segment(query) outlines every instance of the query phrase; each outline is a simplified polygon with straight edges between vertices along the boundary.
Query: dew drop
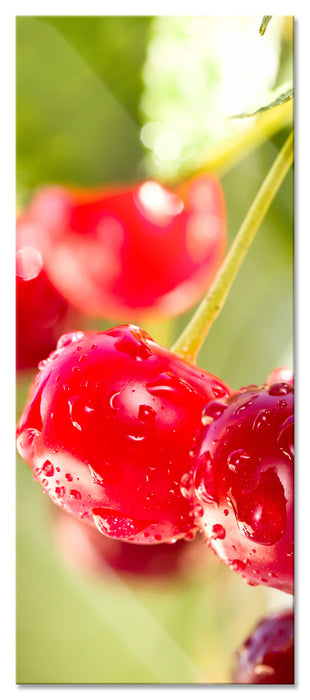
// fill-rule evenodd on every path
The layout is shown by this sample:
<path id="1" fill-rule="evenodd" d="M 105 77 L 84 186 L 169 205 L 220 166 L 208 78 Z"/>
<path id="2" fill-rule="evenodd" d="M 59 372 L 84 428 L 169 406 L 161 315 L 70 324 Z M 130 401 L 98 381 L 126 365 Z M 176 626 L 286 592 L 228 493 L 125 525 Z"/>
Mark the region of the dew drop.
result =
<path id="1" fill-rule="evenodd" d="M 219 401 L 212 401 L 206 405 L 202 411 L 201 416 L 201 421 L 204 426 L 208 425 L 221 416 L 227 407 L 227 406 Z"/>
<path id="2" fill-rule="evenodd" d="M 32 428 L 29 428 L 24 430 L 17 438 L 17 448 L 20 455 L 25 461 L 31 461 L 35 450 L 35 446 L 36 440 L 40 436 L 40 432 L 36 429 Z"/>
<path id="3" fill-rule="evenodd" d="M 218 500 L 215 488 L 214 478 L 210 454 L 207 450 L 201 456 L 198 461 L 194 474 L 194 484 L 197 497 L 200 501 L 211 504 L 218 504 Z"/>
<path id="4" fill-rule="evenodd" d="M 219 385 L 220 386 L 212 387 L 212 392 L 215 398 L 221 399 L 219 398 L 224 398 L 227 396 L 227 392 L 226 391 L 223 387 Z"/>
<path id="5" fill-rule="evenodd" d="M 57 497 L 58 498 L 62 498 L 65 494 L 65 488 L 64 486 L 60 486 L 55 488 L 55 493 Z"/>
<path id="6" fill-rule="evenodd" d="M 74 490 L 70 490 L 69 494 L 70 498 L 74 499 L 75 500 L 80 500 L 81 498 L 81 494 L 78 490 L 72 489 Z"/>
<path id="7" fill-rule="evenodd" d="M 41 471 L 44 475 L 48 477 L 52 477 L 54 474 L 54 468 L 51 462 L 47 460 L 43 465 L 41 469 Z"/>
<path id="8" fill-rule="evenodd" d="M 94 483 L 101 486 L 104 486 L 104 480 L 101 475 L 100 475 L 89 465 L 88 464 L 88 468 L 90 472 L 91 478 L 93 482 Z"/>
<path id="9" fill-rule="evenodd" d="M 231 472 L 235 472 L 240 471 L 246 469 L 249 465 L 250 460 L 250 456 L 242 449 L 238 449 L 230 453 L 227 458 L 227 465 Z"/>
<path id="10" fill-rule="evenodd" d="M 153 425 L 152 424 L 154 423 L 156 414 L 155 410 L 151 407 L 147 405 L 140 405 L 139 408 L 138 416 L 139 420 L 145 423 Z"/>
<path id="11" fill-rule="evenodd" d="M 128 539 L 129 537 L 133 537 L 147 529 L 149 526 L 154 524 L 153 521 L 147 520 L 141 520 L 135 519 L 112 509 L 94 508 L 91 512 L 94 523 L 98 530 L 103 534 L 112 537 L 116 537 L 122 539 Z"/>
<path id="12" fill-rule="evenodd" d="M 79 362 L 84 362 L 88 359 L 88 355 L 86 354 L 82 355 L 79 358 Z"/>
<path id="13" fill-rule="evenodd" d="M 43 370 L 46 366 L 48 363 L 48 359 L 43 359 L 45 360 L 41 360 L 38 364 L 38 368 L 39 370 Z"/>
<path id="14" fill-rule="evenodd" d="M 195 519 L 199 519 L 203 517 L 204 513 L 204 509 L 202 505 L 201 504 L 197 504 L 190 512 L 190 515 Z"/>
<path id="15" fill-rule="evenodd" d="M 186 398 L 195 391 L 187 381 L 167 371 L 161 373 L 153 380 L 147 383 L 146 387 L 151 395 L 160 398 L 165 398 L 177 405 L 183 406 Z"/>
<path id="16" fill-rule="evenodd" d="M 68 346 L 69 345 L 74 342 L 83 338 L 85 334 L 81 331 L 75 331 L 73 332 L 67 333 L 61 336 L 58 341 L 57 344 L 57 349 L 61 349 Z"/>
<path id="17" fill-rule="evenodd" d="M 260 411 L 259 412 L 255 418 L 252 426 L 252 430 L 256 431 L 266 427 L 270 427 L 270 419 L 272 415 L 272 412 L 268 409 L 264 409 Z"/>
<path id="18" fill-rule="evenodd" d="M 253 404 L 256 399 L 258 398 L 259 394 L 255 394 L 257 395 L 252 396 L 249 400 L 243 403 L 238 407 L 234 413 L 235 415 L 239 415 L 241 413 Z"/>
<path id="19" fill-rule="evenodd" d="M 234 571 L 241 573 L 245 569 L 247 562 L 236 559 L 229 561 L 229 567 Z"/>
<path id="20" fill-rule="evenodd" d="M 281 450 L 293 461 L 294 459 L 294 416 L 290 415 L 281 425 L 277 438 L 277 442 Z"/>
<path id="21" fill-rule="evenodd" d="M 97 349 L 98 345 L 97 347 L 97 344 L 93 343 L 91 346 L 91 349 Z"/>
<path id="22" fill-rule="evenodd" d="M 288 395 L 286 394 L 292 393 L 294 392 L 294 388 L 291 384 L 284 382 L 279 382 L 275 384 L 274 384 L 269 387 L 268 393 L 273 396 Z"/>
<path id="23" fill-rule="evenodd" d="M 212 539 L 224 539 L 226 536 L 226 531 L 224 527 L 220 524 L 216 524 L 212 526 Z"/>
<path id="24" fill-rule="evenodd" d="M 180 489 L 181 493 L 184 498 L 189 498 L 191 492 L 192 484 L 192 478 L 189 473 L 184 473 L 181 478 L 180 481 Z"/>
<path id="25" fill-rule="evenodd" d="M 224 509 L 223 514 L 225 515 L 223 516 L 228 516 L 229 514 L 229 510 L 228 509 Z"/>
<path id="26" fill-rule="evenodd" d="M 66 473 L 65 476 L 68 481 L 71 482 L 73 481 L 73 477 L 70 473 Z"/>
<path id="27" fill-rule="evenodd" d="M 131 338 L 125 337 L 123 333 L 116 341 L 115 346 L 116 350 L 127 354 L 129 357 L 135 361 L 140 361 L 147 360 L 152 354 L 152 352 L 148 346 L 146 342 L 146 334 L 137 327 L 132 326 L 130 332 Z"/>
<path id="28" fill-rule="evenodd" d="M 283 534 L 286 528 L 286 500 L 283 486 L 279 478 L 275 469 L 270 468 L 261 474 L 260 478 L 255 487 L 244 496 L 238 492 L 234 493 L 230 489 L 230 499 L 238 525 L 243 535 L 254 542 L 265 545 L 271 545 L 278 541 Z"/>

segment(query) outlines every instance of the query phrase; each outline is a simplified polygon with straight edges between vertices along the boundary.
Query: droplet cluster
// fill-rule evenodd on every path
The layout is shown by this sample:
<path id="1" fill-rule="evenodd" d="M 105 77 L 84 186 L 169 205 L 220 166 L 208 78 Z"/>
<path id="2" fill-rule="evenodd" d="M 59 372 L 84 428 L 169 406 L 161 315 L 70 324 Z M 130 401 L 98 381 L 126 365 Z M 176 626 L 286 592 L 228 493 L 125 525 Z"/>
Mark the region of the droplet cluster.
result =
<path id="1" fill-rule="evenodd" d="M 192 462 L 192 481 L 185 475 L 181 481 L 181 487 L 185 496 L 203 506 L 203 514 L 199 519 L 201 528 L 212 547 L 225 563 L 243 576 L 248 583 L 270 585 L 291 593 L 293 589 L 293 551 L 294 517 L 293 496 L 294 466 L 294 388 L 291 383 L 278 381 L 272 385 L 252 386 L 236 392 L 230 397 L 208 403 L 202 412 L 200 432 L 195 440 L 195 457 Z"/>
<path id="2" fill-rule="evenodd" d="M 137 543 L 171 542 L 183 537 L 190 539 L 197 530 L 196 520 L 201 509 L 194 508 L 180 487 L 180 479 L 185 484 L 184 474 L 189 472 L 191 464 L 190 447 L 194 441 L 202 409 L 209 401 L 230 395 L 230 389 L 216 377 L 184 361 L 155 343 L 147 333 L 136 325 L 116 327 L 104 332 L 71 331 L 59 339 L 56 350 L 42 362 L 17 429 L 17 444 L 20 454 L 31 466 L 44 491 L 57 505 L 94 526 L 104 535 Z M 220 531 L 213 535 L 221 538 Z"/>

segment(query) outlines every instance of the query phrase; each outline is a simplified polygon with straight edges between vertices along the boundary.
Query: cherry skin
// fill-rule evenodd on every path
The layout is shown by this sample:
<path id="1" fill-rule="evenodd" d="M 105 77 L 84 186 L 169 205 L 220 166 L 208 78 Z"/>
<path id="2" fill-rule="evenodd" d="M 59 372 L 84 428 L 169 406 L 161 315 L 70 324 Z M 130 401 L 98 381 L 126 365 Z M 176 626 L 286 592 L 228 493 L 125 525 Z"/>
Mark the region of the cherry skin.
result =
<path id="1" fill-rule="evenodd" d="M 293 593 L 293 547 L 294 407 L 294 390 L 291 384 L 280 382 L 270 386 L 250 387 L 235 393 L 227 399 L 210 402 L 202 412 L 202 425 L 192 449 L 194 467 L 192 477 L 193 489 L 188 475 L 182 478 L 182 493 L 197 501 L 200 512 L 200 523 L 206 537 L 223 562 L 239 573 L 251 584 L 265 584 L 289 593 Z"/>
<path id="2" fill-rule="evenodd" d="M 17 221 L 16 234 L 16 365 L 18 370 L 37 367 L 38 362 L 54 348 L 60 334 L 69 328 L 77 313 L 73 313 L 64 297 L 58 292 L 47 276 L 40 249 L 33 240 L 36 235 L 33 225 L 25 219 L 21 218 Z"/>
<path id="3" fill-rule="evenodd" d="M 55 352 L 42 362 L 28 401 L 17 428 L 17 444 L 20 455 L 32 466 L 36 478 L 53 501 L 74 515 L 96 525 L 104 535 L 139 543 L 151 543 L 189 536 L 197 528 L 190 503 L 181 494 L 179 483 L 191 460 L 189 451 L 203 406 L 212 399 L 229 395 L 230 389 L 221 381 L 207 372 L 186 362 L 157 344 L 136 325 L 116 327 L 104 332 L 75 332 L 61 337 Z"/>
<path id="4" fill-rule="evenodd" d="M 269 615 L 261 621 L 236 654 L 236 663 L 233 674 L 233 682 L 237 684 L 294 684 L 294 615 L 292 610 L 286 610 Z"/>
<path id="5" fill-rule="evenodd" d="M 51 523 L 53 535 L 63 556 L 65 561 L 87 574 L 95 574 L 100 577 L 106 577 L 116 572 L 119 576 L 132 577 L 145 581 L 178 580 L 184 577 L 206 574 L 211 565 L 209 551 L 204 542 L 202 536 L 198 534 L 190 541 L 180 539 L 173 543 L 159 543 L 153 546 L 146 546 L 107 537 L 88 524 L 74 517 L 60 508 L 53 506 Z"/>
<path id="6" fill-rule="evenodd" d="M 226 218 L 223 194 L 218 179 L 212 175 L 202 175 L 183 186 L 179 193 L 171 191 L 154 182 L 144 182 L 125 188 L 74 191 L 61 187 L 47 187 L 39 189 L 29 207 L 28 215 L 44 232 L 45 254 L 49 275 L 58 290 L 77 308 L 91 315 L 123 319 L 140 318 L 148 314 L 170 317 L 180 313 L 197 301 L 213 279 L 224 255 L 226 244 Z"/>

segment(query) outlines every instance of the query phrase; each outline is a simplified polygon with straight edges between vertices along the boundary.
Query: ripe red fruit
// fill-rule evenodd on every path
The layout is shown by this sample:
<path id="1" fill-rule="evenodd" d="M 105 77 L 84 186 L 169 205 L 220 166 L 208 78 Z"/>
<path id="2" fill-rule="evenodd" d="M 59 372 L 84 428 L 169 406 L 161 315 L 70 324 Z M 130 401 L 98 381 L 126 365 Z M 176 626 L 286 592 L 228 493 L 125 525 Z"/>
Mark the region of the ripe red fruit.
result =
<path id="1" fill-rule="evenodd" d="M 285 367 L 275 368 L 268 377 L 266 383 L 269 385 L 279 382 L 283 381 L 292 384 L 294 387 L 294 378 L 293 369 Z"/>
<path id="2" fill-rule="evenodd" d="M 236 654 L 236 664 L 233 674 L 233 682 L 237 684 L 294 684 L 294 615 L 292 609 L 287 611 L 274 613 L 261 621 Z"/>
<path id="3" fill-rule="evenodd" d="M 53 507 L 52 514 L 52 527 L 54 536 L 63 555 L 65 560 L 87 573 L 95 573 L 101 576 L 107 576 L 116 572 L 120 575 L 129 575 L 145 580 L 157 580 L 192 576 L 194 572 L 206 572 L 210 566 L 209 551 L 200 535 L 196 535 L 190 542 L 180 539 L 173 543 L 161 543 L 151 546 L 140 545 L 104 536 L 101 532 L 57 507 Z"/>
<path id="4" fill-rule="evenodd" d="M 32 224 L 21 218 L 17 223 L 16 240 L 16 364 L 18 370 L 37 366 L 39 360 L 46 356 L 55 346 L 57 339 L 73 319 L 73 315 L 68 303 L 64 298 L 55 288 L 47 277 L 41 253 L 37 246 L 33 242 L 34 233 Z"/>
<path id="5" fill-rule="evenodd" d="M 49 276 L 57 288 L 72 304 L 86 313 L 107 317 L 136 318 L 150 313 L 165 316 L 178 315 L 197 301 L 213 279 L 224 254 L 226 243 L 226 222 L 223 193 L 216 176 L 204 175 L 193 180 L 177 194 L 154 182 L 145 182 L 127 188 L 75 191 L 59 187 L 45 187 L 38 191 L 29 208 L 28 215 L 44 231 L 45 254 Z"/>
<path id="6" fill-rule="evenodd" d="M 166 541 L 188 535 L 196 529 L 190 503 L 181 495 L 179 481 L 190 462 L 189 450 L 204 404 L 216 397 L 228 396 L 230 389 L 216 377 L 186 362 L 157 344 L 140 328 L 130 325 L 117 327 L 105 332 L 77 332 L 61 337 L 55 352 L 39 366 L 41 370 L 35 381 L 31 396 L 17 427 L 17 443 L 20 454 L 32 467 L 45 492 L 59 505 L 76 516 L 95 524 L 100 531 L 109 536 L 140 543 Z"/>
<path id="7" fill-rule="evenodd" d="M 193 449 L 195 466 L 193 476 L 194 490 L 188 495 L 197 500 L 201 510 L 201 526 L 212 547 L 223 561 L 240 574 L 251 584 L 265 584 L 292 594 L 293 588 L 293 533 L 294 419 L 294 390 L 291 384 L 281 382 L 270 386 L 248 387 L 224 400 L 209 402 L 202 414 L 202 425 Z"/>

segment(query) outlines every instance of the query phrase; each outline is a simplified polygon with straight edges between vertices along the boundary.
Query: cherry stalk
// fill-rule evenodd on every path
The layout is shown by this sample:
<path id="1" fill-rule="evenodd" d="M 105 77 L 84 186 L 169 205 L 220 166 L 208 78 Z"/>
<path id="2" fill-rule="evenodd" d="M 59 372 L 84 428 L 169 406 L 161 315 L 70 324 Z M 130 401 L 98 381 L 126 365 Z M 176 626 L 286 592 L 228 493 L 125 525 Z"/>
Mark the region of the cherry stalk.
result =
<path id="1" fill-rule="evenodd" d="M 190 362 L 195 363 L 199 351 L 213 322 L 221 310 L 235 278 L 261 224 L 293 161 L 294 153 L 294 132 L 292 131 L 274 162 L 249 210 L 229 251 L 221 266 L 213 283 L 187 326 L 171 348 L 173 352 Z"/>

